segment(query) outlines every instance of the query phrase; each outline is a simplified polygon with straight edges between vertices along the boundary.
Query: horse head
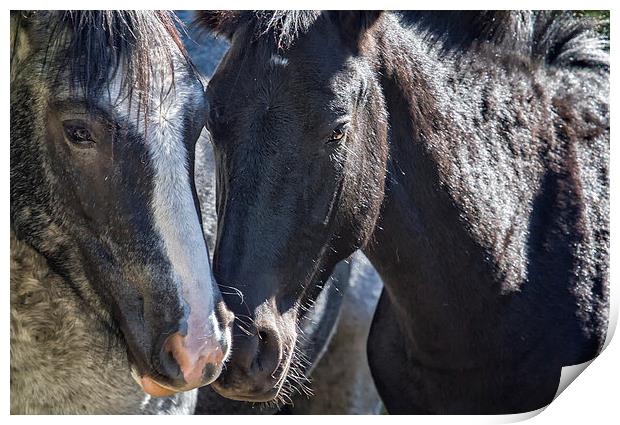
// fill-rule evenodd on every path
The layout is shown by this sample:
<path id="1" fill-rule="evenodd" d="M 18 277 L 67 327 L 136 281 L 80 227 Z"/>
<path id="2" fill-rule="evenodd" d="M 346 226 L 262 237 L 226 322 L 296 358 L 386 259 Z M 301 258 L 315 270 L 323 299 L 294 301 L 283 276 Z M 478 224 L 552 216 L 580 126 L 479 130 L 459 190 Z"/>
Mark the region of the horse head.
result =
<path id="1" fill-rule="evenodd" d="M 218 234 L 214 256 L 214 273 L 220 284 L 234 287 L 243 294 L 243 300 L 223 294 L 237 319 L 233 356 L 225 371 L 213 387 L 224 396 L 241 400 L 268 401 L 276 397 L 295 358 L 300 312 L 314 301 L 335 265 L 365 243 L 371 233 L 381 206 L 387 151 L 386 145 L 387 125 L 382 114 L 382 96 L 370 63 L 363 54 L 364 35 L 378 18 L 376 13 L 344 13 L 320 14 L 312 12 L 269 13 L 204 12 L 198 19 L 206 28 L 231 40 L 231 45 L 208 85 L 209 116 L 207 120 L 215 151 L 217 175 Z"/>
<path id="2" fill-rule="evenodd" d="M 157 397 L 205 385 L 217 378 L 230 351 L 231 313 L 225 308 L 209 265 L 209 257 L 201 227 L 199 206 L 192 176 L 194 145 L 204 124 L 206 109 L 203 84 L 184 53 L 171 15 L 163 12 L 18 12 L 11 15 L 11 230 L 46 258 L 51 267 L 68 281 L 87 309 L 95 312 L 103 324 L 125 344 L 134 375 L 145 391 Z"/>

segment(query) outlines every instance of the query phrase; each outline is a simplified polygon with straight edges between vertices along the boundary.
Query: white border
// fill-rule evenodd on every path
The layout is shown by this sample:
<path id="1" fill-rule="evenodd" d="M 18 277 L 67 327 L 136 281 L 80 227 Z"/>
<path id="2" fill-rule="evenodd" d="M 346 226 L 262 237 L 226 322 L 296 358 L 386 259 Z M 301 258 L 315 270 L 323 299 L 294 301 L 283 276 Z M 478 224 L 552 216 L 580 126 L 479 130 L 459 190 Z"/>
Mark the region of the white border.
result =
<path id="1" fill-rule="evenodd" d="M 505 423 L 529 419 L 534 424 L 561 423 L 608 423 L 612 418 L 620 418 L 618 404 L 618 379 L 620 375 L 620 342 L 608 341 L 609 345 L 599 357 L 547 408 L 540 412 L 521 415 L 409 417 L 397 416 L 359 417 L 355 421 L 374 424 L 385 421 L 421 424 L 432 423 Z M 349 0 L 336 3 L 332 1 L 298 2 L 272 1 L 251 2 L 235 0 L 221 1 L 127 1 L 110 0 L 105 2 L 63 1 L 52 2 L 27 0 L 12 4 L 12 7 L 41 9 L 118 8 L 131 9 L 216 9 L 325 9 L 375 9 L 379 7 L 390 9 L 430 8 L 435 9 L 494 9 L 498 8 L 515 9 L 612 9 L 611 16 L 615 16 L 611 1 L 592 1 L 556 0 L 543 2 L 530 0 L 497 2 L 488 0 L 463 2 L 445 1 L 422 2 Z M 1 246 L 2 269 L 5 285 L 3 308 L 4 325 L 1 329 L 5 348 L 0 354 L 3 366 L 0 380 L 2 384 L 1 411 L 7 416 L 9 412 L 9 312 L 10 300 L 8 290 L 9 229 L 4 228 Z M 9 218 L 9 92 L 9 43 L 5 40 L 2 57 L 2 93 L 6 93 L 6 99 L 3 104 L 2 125 L 5 136 L 4 150 L 0 156 L 0 166 L 5 176 L 1 181 L 2 220 L 8 224 Z M 612 237 L 611 266 L 611 291 L 612 305 L 610 335 L 614 332 L 617 323 L 619 298 L 617 286 L 618 245 Z M 78 417 L 44 417 L 13 416 L 8 419 L 16 423 L 25 423 L 35 420 L 43 420 L 47 423 L 56 424 L 77 423 L 85 419 Z M 256 417 L 252 419 L 253 423 L 289 422 L 315 424 L 318 418 L 300 416 L 293 419 L 282 416 Z M 617 62 L 613 53 L 615 49 L 612 40 L 611 107 L 612 115 L 618 100 L 615 73 Z M 619 184 L 616 148 L 618 141 L 612 138 L 611 181 L 612 190 Z M 613 213 L 618 211 L 616 197 L 612 191 L 611 218 L 612 235 L 618 235 L 618 227 Z M 236 424 L 249 419 L 231 416 L 211 418 L 215 421 Z M 0 24 L 4 34 L 9 35 L 8 8 Z M 203 422 L 210 419 L 195 416 L 173 419 L 177 421 Z M 88 421 L 107 425 L 111 419 L 105 417 L 91 417 Z M 326 416 L 319 421 L 334 422 L 344 420 L 333 416 Z M 170 421 L 171 418 L 148 418 L 149 421 Z M 612 19 L 611 34 L 615 34 L 617 27 Z M 132 418 L 131 421 L 140 421 L 146 418 Z M 116 422 L 127 418 L 115 418 Z"/>

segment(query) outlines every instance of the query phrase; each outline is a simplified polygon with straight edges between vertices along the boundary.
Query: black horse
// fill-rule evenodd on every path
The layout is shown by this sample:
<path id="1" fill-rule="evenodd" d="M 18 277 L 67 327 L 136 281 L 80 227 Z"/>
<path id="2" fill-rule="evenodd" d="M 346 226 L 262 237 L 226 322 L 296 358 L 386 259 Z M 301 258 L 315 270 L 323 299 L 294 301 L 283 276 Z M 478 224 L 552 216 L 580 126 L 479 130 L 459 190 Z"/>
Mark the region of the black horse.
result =
<path id="1" fill-rule="evenodd" d="M 300 313 L 298 320 L 300 333 L 296 347 L 299 357 L 296 362 L 296 371 L 288 373 L 288 379 L 284 382 L 276 400 L 268 403 L 255 403 L 231 400 L 218 395 L 210 386 L 200 387 L 196 409 L 196 414 L 269 414 L 273 413 L 302 414 L 367 414 L 379 412 L 381 404 L 368 367 L 365 349 L 366 339 L 382 286 L 380 279 L 366 258 L 357 252 L 352 258 L 337 265 L 321 293 L 310 308 Z M 215 244 L 217 224 L 217 214 L 215 208 L 215 164 L 209 134 L 205 129 L 196 146 L 195 165 L 195 182 L 201 206 L 202 222 L 209 249 L 213 250 Z M 203 75 L 209 78 L 228 48 L 228 43 L 208 36 L 202 29 L 190 26 L 182 31 L 184 43 L 193 62 Z M 240 292 L 235 300 L 233 289 L 223 285 L 222 292 L 231 292 L 229 301 L 234 305 L 244 302 L 245 298 Z M 190 11 L 176 11 L 177 16 L 184 22 L 190 23 L 195 16 Z M 247 322 L 247 318 L 243 316 L 238 321 L 242 328 Z M 232 334 L 244 332 L 238 325 Z"/>
<path id="2" fill-rule="evenodd" d="M 541 408 L 554 398 L 562 367 L 590 360 L 599 352 L 605 339 L 608 311 L 609 193 L 608 189 L 609 127 L 607 42 L 595 33 L 593 23 L 565 13 L 469 13 L 464 20 L 456 13 L 303 12 L 206 12 L 200 17 L 204 27 L 231 40 L 231 46 L 206 89 L 210 107 L 208 125 L 215 145 L 219 223 L 213 270 L 219 282 L 243 290 L 253 323 L 246 338 L 235 338 L 236 349 L 226 370 L 213 386 L 230 398 L 272 398 L 289 366 L 296 335 L 296 309 L 315 294 L 311 282 L 326 278 L 336 263 L 361 246 L 386 283 L 368 340 L 370 365 L 381 396 L 390 413 L 515 413 Z"/>

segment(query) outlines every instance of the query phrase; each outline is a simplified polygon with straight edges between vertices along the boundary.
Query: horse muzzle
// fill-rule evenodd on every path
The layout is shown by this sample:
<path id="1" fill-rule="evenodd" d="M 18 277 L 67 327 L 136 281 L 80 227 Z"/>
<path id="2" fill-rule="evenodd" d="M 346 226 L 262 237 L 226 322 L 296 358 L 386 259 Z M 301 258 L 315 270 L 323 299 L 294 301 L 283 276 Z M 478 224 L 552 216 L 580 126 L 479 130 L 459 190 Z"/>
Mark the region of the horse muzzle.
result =
<path id="1" fill-rule="evenodd" d="M 288 345 L 275 327 L 258 325 L 254 333 L 250 335 L 244 334 L 235 337 L 233 353 L 225 371 L 212 385 L 216 392 L 225 397 L 236 400 L 258 402 L 266 402 L 272 400 L 276 397 L 285 381 L 291 359 L 291 349 L 286 349 Z"/>
<path id="2" fill-rule="evenodd" d="M 152 396 L 159 397 L 171 395 L 177 392 L 188 391 L 208 384 L 217 379 L 221 372 L 224 364 L 229 357 L 231 344 L 231 326 L 235 316 L 225 308 L 224 304 L 220 301 L 211 313 L 206 315 L 196 310 L 187 317 L 185 321 L 176 326 L 177 331 L 169 333 L 161 331 L 157 332 L 160 336 L 153 345 L 148 356 L 149 362 L 141 355 L 142 362 L 132 361 L 135 357 L 130 354 L 131 371 L 134 378 L 145 392 Z"/>
<path id="3" fill-rule="evenodd" d="M 193 343 L 178 332 L 167 338 L 158 363 L 158 373 L 153 373 L 140 375 L 134 367 L 132 367 L 132 375 L 145 392 L 154 397 L 162 397 L 171 395 L 178 392 L 191 390 L 208 384 L 214 381 L 222 371 L 222 367 L 229 351 L 229 343 L 225 341 L 215 343 L 207 342 L 200 344 Z"/>
<path id="4" fill-rule="evenodd" d="M 209 384 L 219 376 L 223 365 L 229 353 L 230 344 L 226 335 L 220 341 L 212 338 L 197 339 L 182 335 L 179 331 L 167 337 L 157 357 L 153 359 L 153 369 L 147 373 L 139 373 L 136 368 L 132 366 L 132 375 L 144 391 L 151 396 L 158 397 L 168 396 L 178 392 L 187 391 Z"/>

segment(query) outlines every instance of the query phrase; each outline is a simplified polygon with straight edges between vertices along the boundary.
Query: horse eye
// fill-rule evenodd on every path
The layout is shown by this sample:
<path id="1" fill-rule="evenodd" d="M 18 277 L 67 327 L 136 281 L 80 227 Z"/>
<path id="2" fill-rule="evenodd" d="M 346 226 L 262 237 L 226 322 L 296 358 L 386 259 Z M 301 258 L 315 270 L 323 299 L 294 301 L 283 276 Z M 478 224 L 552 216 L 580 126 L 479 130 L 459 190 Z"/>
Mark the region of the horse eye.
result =
<path id="1" fill-rule="evenodd" d="M 92 146 L 95 142 L 93 137 L 88 129 L 83 125 L 79 123 L 71 122 L 64 122 L 63 125 L 65 134 L 68 140 L 73 143 L 79 146 L 83 147 L 87 147 Z"/>
<path id="2" fill-rule="evenodd" d="M 345 137 L 346 133 L 346 125 L 342 125 L 333 130 L 333 131 L 328 141 L 330 142 L 339 141 Z"/>

